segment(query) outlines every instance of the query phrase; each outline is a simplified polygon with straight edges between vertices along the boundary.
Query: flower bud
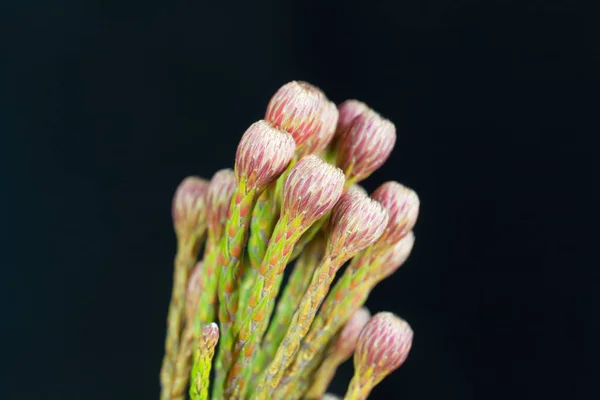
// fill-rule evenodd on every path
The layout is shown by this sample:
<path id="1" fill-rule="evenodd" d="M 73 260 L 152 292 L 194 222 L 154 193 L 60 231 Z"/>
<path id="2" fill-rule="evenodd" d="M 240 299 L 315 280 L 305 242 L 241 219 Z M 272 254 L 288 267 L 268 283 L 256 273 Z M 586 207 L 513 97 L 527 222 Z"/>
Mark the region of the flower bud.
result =
<path id="1" fill-rule="evenodd" d="M 235 164 L 235 173 L 238 184 L 243 183 L 247 191 L 254 190 L 258 192 L 262 191 L 270 181 L 274 180 L 285 170 L 292 158 L 295 150 L 295 143 L 291 135 L 278 129 L 272 123 L 262 120 L 251 125 L 243 135 L 237 149 Z"/>
<path id="2" fill-rule="evenodd" d="M 347 188 L 345 193 L 353 191 L 356 191 L 360 193 L 365 196 L 368 196 L 368 193 L 365 188 L 360 185 L 356 184 L 353 184 Z"/>
<path id="3" fill-rule="evenodd" d="M 370 109 L 365 103 L 356 100 L 350 99 L 345 101 L 338 106 L 339 116 L 336 132 L 336 136 L 338 136 L 350 126 L 355 117 Z"/>
<path id="4" fill-rule="evenodd" d="M 374 315 L 362 330 L 359 336 L 354 356 L 354 366 L 358 376 L 372 368 L 372 375 L 373 383 L 376 384 L 396 369 L 405 361 L 411 348 L 413 336 L 413 332 L 408 323 L 390 312 L 382 312 Z"/>
<path id="5" fill-rule="evenodd" d="M 358 190 L 348 190 L 341 198 L 333 209 L 329 223 L 329 229 L 330 235 L 328 243 L 330 254 L 334 256 L 342 255 L 349 258 L 361 250 L 375 242 L 382 234 L 387 224 L 388 218 L 387 212 L 378 202 L 373 200 Z"/>
<path id="6" fill-rule="evenodd" d="M 381 280 L 386 278 L 393 274 L 398 269 L 402 266 L 409 256 L 414 245 L 415 237 L 412 231 L 411 231 L 395 244 L 383 251 L 381 262 L 379 262 L 375 274 L 377 280 Z"/>
<path id="7" fill-rule="evenodd" d="M 186 240 L 190 235 L 202 236 L 206 228 L 206 195 L 208 187 L 208 182 L 202 178 L 196 177 L 187 177 L 181 182 L 176 191 L 173 199 L 172 208 L 172 217 L 177 235 Z"/>
<path id="8" fill-rule="evenodd" d="M 356 181 L 360 181 L 365 179 L 385 162 L 391 153 L 396 140 L 396 132 L 394 124 L 388 120 L 383 118 L 374 111 L 369 110 L 355 117 L 350 126 L 341 135 L 339 139 L 337 151 L 337 163 L 339 167 L 343 169 L 347 178 L 352 178 Z"/>
<path id="9" fill-rule="evenodd" d="M 335 395 L 329 393 L 325 393 L 321 398 L 321 400 L 342 400 L 341 398 Z"/>
<path id="10" fill-rule="evenodd" d="M 336 341 L 335 346 L 336 357 L 342 362 L 351 357 L 356 347 L 358 337 L 361 331 L 370 319 L 371 315 L 369 311 L 366 307 L 361 307 L 353 314 L 342 329 Z"/>
<path id="11" fill-rule="evenodd" d="M 203 285 L 203 275 L 204 271 L 203 266 L 203 262 L 198 262 L 191 272 L 188 279 L 185 300 L 185 308 L 187 324 L 192 325 L 198 310 L 198 307 L 201 294 L 204 290 Z"/>
<path id="12" fill-rule="evenodd" d="M 383 184 L 370 196 L 375 200 L 381 203 L 388 212 L 390 217 L 385 231 L 378 243 L 385 245 L 391 245 L 397 242 L 409 232 L 411 231 L 416 222 L 419 210 L 419 199 L 416 193 L 412 190 L 396 182 L 391 181 Z"/>
<path id="13" fill-rule="evenodd" d="M 212 322 L 204 327 L 201 334 L 201 345 L 206 349 L 214 349 L 218 341 L 219 337 L 219 329 L 216 323 Z"/>
<path id="14" fill-rule="evenodd" d="M 306 147 L 305 154 L 320 154 L 327 146 L 332 139 L 335 133 L 338 119 L 338 110 L 334 103 L 330 101 L 326 101 L 323 108 L 323 112 L 321 114 L 321 126 L 318 132 L 310 137 L 307 141 L 305 147 Z"/>
<path id="15" fill-rule="evenodd" d="M 319 89 L 305 82 L 292 81 L 281 87 L 274 95 L 271 99 L 268 105 L 265 118 L 279 128 L 290 133 L 293 137 L 299 150 L 304 146 L 305 142 L 319 131 L 321 124 L 321 114 L 325 97 Z"/>
<path id="16" fill-rule="evenodd" d="M 302 219 L 301 227 L 306 228 L 330 211 L 339 199 L 342 193 L 345 179 L 341 170 L 327 163 L 315 155 L 310 155 L 301 159 L 291 170 L 287 178 L 283 189 L 282 212 L 288 215 L 289 221 L 301 217 Z"/>
<path id="17" fill-rule="evenodd" d="M 229 169 L 224 169 L 216 172 L 209 184 L 206 200 L 207 206 L 207 215 L 209 235 L 211 235 L 218 240 L 220 237 L 226 223 L 231 202 L 231 199 L 236 187 L 236 179 L 233 170 Z"/>

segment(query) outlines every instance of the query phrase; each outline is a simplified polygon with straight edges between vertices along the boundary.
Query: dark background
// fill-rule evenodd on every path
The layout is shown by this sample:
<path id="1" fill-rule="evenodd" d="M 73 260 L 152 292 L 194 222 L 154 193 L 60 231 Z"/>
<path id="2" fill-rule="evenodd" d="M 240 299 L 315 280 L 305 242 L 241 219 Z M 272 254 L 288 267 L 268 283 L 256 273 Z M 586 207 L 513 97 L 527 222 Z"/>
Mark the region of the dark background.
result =
<path id="1" fill-rule="evenodd" d="M 597 134 L 599 60 L 597 14 L 570 1 L 455 1 L 411 0 L 376 2 L 275 2 L 271 4 L 147 1 L 3 1 L 0 6 L 1 79 L 0 110 L 0 221 L 2 237 L 0 397 L 6 399 L 158 399 L 158 380 L 175 242 L 170 219 L 171 194 L 184 175 L 195 174 L 209 177 L 218 169 L 232 165 L 237 142 L 247 126 L 262 117 L 270 96 L 284 83 L 297 78 L 319 85 L 336 103 L 354 97 L 364 101 L 396 123 L 399 139 L 390 161 L 364 184 L 370 190 L 390 178 L 415 188 L 422 203 L 414 254 L 400 272 L 378 287 L 367 304 L 372 311 L 390 310 L 408 319 L 415 331 L 415 344 L 407 363 L 374 390 L 373 399 L 486 399 L 597 398 L 596 308 L 592 298 L 597 285 L 598 256 L 585 253 L 586 243 L 597 244 L 593 210 L 597 207 L 598 151 L 591 138 Z M 353 370 L 348 364 L 334 383 L 333 391 L 342 395 Z"/>

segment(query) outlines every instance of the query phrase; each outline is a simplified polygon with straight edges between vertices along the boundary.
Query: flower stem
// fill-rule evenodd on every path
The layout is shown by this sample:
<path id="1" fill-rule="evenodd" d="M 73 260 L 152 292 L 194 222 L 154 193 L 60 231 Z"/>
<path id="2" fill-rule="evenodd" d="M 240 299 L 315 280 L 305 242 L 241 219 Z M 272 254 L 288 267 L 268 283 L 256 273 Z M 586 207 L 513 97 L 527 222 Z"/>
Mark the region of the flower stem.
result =
<path id="1" fill-rule="evenodd" d="M 220 399 L 224 388 L 224 383 L 232 361 L 232 352 L 235 335 L 233 328 L 239 295 L 237 290 L 240 278 L 243 274 L 241 270 L 241 263 L 242 253 L 248 237 L 248 228 L 251 220 L 252 210 L 258 196 L 255 190 L 245 191 L 244 182 L 238 182 L 238 186 L 233 194 L 229 218 L 222 238 L 219 247 L 216 264 L 221 269 L 218 288 L 219 304 L 219 316 L 221 332 L 221 338 L 216 363 L 216 373 L 213 398 Z"/>
<path id="2" fill-rule="evenodd" d="M 185 296 L 187 281 L 189 272 L 196 262 L 197 252 L 197 242 L 196 238 L 190 238 L 191 240 L 179 241 L 175 262 L 172 295 L 169 307 L 167 319 L 167 331 L 165 343 L 165 354 L 163 361 L 160 375 L 161 383 L 161 399 L 169 399 L 172 380 L 176 370 L 176 366 L 180 343 L 180 337 L 182 329 L 182 324 L 184 316 Z"/>

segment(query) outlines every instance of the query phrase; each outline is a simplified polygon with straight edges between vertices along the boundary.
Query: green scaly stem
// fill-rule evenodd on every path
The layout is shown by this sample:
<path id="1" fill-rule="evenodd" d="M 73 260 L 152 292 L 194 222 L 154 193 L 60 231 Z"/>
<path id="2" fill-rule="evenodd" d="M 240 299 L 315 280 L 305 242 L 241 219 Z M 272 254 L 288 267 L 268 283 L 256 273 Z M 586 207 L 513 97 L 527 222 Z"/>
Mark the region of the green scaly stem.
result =
<path id="1" fill-rule="evenodd" d="M 251 285 L 251 294 L 243 310 L 244 316 L 236 321 L 240 323 L 235 331 L 239 332 L 235 346 L 235 363 L 229 371 L 228 388 L 225 398 L 242 398 L 247 388 L 247 383 L 252 372 L 252 366 L 257 356 L 257 349 L 267 328 L 270 317 L 283 275 L 283 271 L 289 259 L 294 245 L 305 230 L 302 226 L 300 217 L 290 221 L 287 215 L 283 214 L 276 225 L 265 255 L 258 272 L 255 283 Z"/>
<path id="2" fill-rule="evenodd" d="M 216 261 L 217 268 L 221 268 L 218 287 L 219 305 L 219 316 L 221 336 L 216 362 L 216 372 L 213 398 L 221 399 L 224 388 L 224 382 L 232 361 L 232 352 L 235 335 L 233 324 L 237 310 L 239 278 L 243 273 L 241 269 L 241 260 L 248 236 L 248 228 L 251 220 L 252 210 L 259 194 L 254 190 L 246 190 L 243 180 L 238 185 L 232 197 L 232 202 L 230 208 L 230 216 L 228 220 L 220 243 Z"/>
<path id="3" fill-rule="evenodd" d="M 263 340 L 260 354 L 254 371 L 262 371 L 265 361 L 272 359 L 286 332 L 290 322 L 297 307 L 311 280 L 313 273 L 323 256 L 325 245 L 325 241 L 323 237 L 316 237 L 309 245 L 300 256 L 295 265 L 291 274 L 288 282 L 277 305 L 277 309 L 270 324 L 267 332 Z M 312 227 L 301 237 L 300 241 L 307 235 Z"/>
<path id="4" fill-rule="evenodd" d="M 299 348 L 302 339 L 306 334 L 321 303 L 325 297 L 337 270 L 346 260 L 347 256 L 333 256 L 327 253 L 314 273 L 310 284 L 300 303 L 299 307 L 295 313 L 289 326 L 283 341 L 277 350 L 274 357 L 269 365 L 258 380 L 258 386 L 256 394 L 257 399 L 268 399 L 273 398 L 273 393 L 278 386 L 285 370 L 290 364 Z"/>

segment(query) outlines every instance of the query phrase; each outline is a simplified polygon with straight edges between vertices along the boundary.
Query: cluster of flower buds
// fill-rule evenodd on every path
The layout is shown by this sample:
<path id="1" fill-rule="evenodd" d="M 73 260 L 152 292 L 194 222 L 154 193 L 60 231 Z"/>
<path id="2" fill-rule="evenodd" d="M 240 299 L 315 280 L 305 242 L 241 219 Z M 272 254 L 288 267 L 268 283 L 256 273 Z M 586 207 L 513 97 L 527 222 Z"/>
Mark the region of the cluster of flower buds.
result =
<path id="1" fill-rule="evenodd" d="M 191 400 L 222 399 L 340 399 L 326 391 L 339 365 L 354 355 L 355 373 L 344 399 L 365 399 L 375 385 L 405 362 L 412 343 L 412 330 L 406 322 L 387 311 L 372 316 L 363 305 L 377 283 L 393 274 L 407 259 L 414 245 L 413 229 L 419 212 L 419 199 L 414 191 L 396 182 L 383 183 L 371 196 L 357 184 L 367 178 L 389 158 L 396 141 L 395 125 L 362 102 L 349 99 L 337 106 L 320 89 L 308 83 L 293 81 L 279 88 L 268 103 L 263 120 L 253 123 L 240 138 L 233 169 L 219 170 L 209 182 L 197 177 L 185 178 L 176 191 L 172 211 L 177 242 L 172 297 L 169 307 L 164 357 L 160 376 L 162 400 L 185 400 L 187 391 Z M 290 270 L 290 279 L 283 285 L 285 272 Z M 334 281 L 341 268 L 343 276 Z"/>

